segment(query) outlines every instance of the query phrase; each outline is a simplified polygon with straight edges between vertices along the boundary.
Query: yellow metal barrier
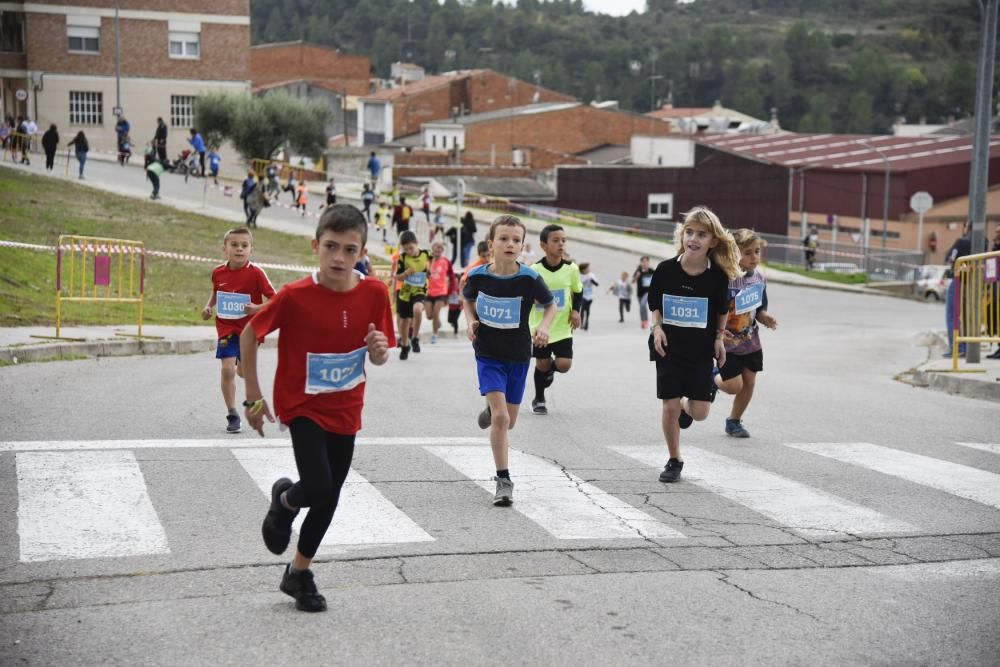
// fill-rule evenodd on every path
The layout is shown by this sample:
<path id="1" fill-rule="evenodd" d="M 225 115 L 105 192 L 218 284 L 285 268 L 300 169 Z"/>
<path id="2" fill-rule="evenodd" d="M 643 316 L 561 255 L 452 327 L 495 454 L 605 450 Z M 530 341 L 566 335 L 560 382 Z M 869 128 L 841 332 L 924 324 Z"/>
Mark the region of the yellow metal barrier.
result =
<path id="1" fill-rule="evenodd" d="M 956 260 L 953 280 L 957 282 L 952 316 L 955 323 L 952 347 L 952 372 L 985 372 L 985 369 L 958 369 L 959 344 L 1000 343 L 1000 263 L 1000 252 L 990 252 L 962 257 Z"/>
<path id="2" fill-rule="evenodd" d="M 16 132 L 10 132 L 4 147 L 5 152 L 9 152 L 11 161 L 16 162 L 23 159 L 31 152 L 33 143 L 33 136 L 24 133 Z"/>
<path id="3" fill-rule="evenodd" d="M 138 304 L 138 319 L 137 336 L 142 338 L 142 328 L 144 303 L 145 249 L 143 242 L 129 240 L 69 235 L 63 235 L 58 238 L 55 305 L 56 309 L 56 338 L 59 338 L 61 325 L 61 308 L 63 302 L 113 302 Z"/>

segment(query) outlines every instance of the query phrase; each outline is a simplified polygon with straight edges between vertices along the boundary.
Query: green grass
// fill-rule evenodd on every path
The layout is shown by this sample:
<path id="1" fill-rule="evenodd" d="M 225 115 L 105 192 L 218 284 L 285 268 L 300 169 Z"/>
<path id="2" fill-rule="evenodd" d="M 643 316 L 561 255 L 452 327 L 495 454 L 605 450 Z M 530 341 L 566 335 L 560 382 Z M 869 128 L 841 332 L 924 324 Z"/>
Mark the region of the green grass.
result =
<path id="1" fill-rule="evenodd" d="M 776 263 L 766 263 L 766 265 L 775 269 L 786 272 L 793 273 L 817 279 L 841 284 L 864 285 L 868 283 L 867 275 L 863 273 L 852 274 L 827 271 L 809 271 L 802 267 L 795 266 Z"/>
<path id="2" fill-rule="evenodd" d="M 233 223 L 107 193 L 74 184 L 0 168 L 0 239 L 53 246 L 62 233 L 143 241 L 147 250 L 170 251 L 221 259 L 221 238 Z M 55 325 L 55 253 L 0 247 L 0 326 Z M 214 264 L 147 257 L 144 323 L 184 325 L 202 323 L 200 312 L 211 292 L 210 274 Z M 264 229 L 254 230 L 254 261 L 311 265 L 315 261 L 307 238 Z M 63 303 L 63 325 L 130 325 L 137 321 L 137 304 Z M 301 277 L 302 273 L 268 269 L 268 275 L 276 287 Z"/>

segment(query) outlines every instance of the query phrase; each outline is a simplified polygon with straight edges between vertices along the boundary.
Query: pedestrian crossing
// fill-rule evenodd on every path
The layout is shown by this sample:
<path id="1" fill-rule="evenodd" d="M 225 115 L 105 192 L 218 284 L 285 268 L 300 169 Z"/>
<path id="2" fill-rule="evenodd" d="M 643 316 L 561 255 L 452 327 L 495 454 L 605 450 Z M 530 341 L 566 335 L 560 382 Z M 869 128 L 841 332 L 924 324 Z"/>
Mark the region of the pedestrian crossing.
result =
<path id="1" fill-rule="evenodd" d="M 867 507 L 850 484 L 834 493 L 811 480 L 796 479 L 746 462 L 735 448 L 732 456 L 685 445 L 686 468 L 681 484 L 664 485 L 655 481 L 656 470 L 664 464 L 665 447 L 658 443 L 645 446 L 608 446 L 608 455 L 620 460 L 618 467 L 605 468 L 607 481 L 589 481 L 556 462 L 521 450 L 510 451 L 510 466 L 515 478 L 515 502 L 502 521 L 525 521 L 557 541 L 571 544 L 573 540 L 650 540 L 680 544 L 697 534 L 668 510 L 680 501 L 703 509 L 721 498 L 763 518 L 774 526 L 811 539 L 835 539 L 846 536 L 916 535 L 929 530 L 925 522 L 893 516 L 890 510 Z M 263 514 L 273 481 L 279 477 L 298 478 L 287 439 L 0 442 L 0 454 L 13 453 L 17 492 L 18 559 L 25 563 L 171 554 L 170 541 L 158 515 L 156 494 L 150 493 L 137 452 L 149 449 L 208 449 L 225 452 L 246 478 L 219 480 L 219 486 L 257 488 L 263 499 L 246 512 Z M 788 443 L 781 446 L 823 460 L 866 470 L 923 488 L 1000 510 L 1000 475 L 976 467 L 869 443 Z M 358 548 L 427 543 L 450 539 L 437 521 L 431 531 L 425 506 L 401 505 L 388 490 L 391 482 L 373 482 L 356 470 L 350 471 L 334 521 L 321 546 L 319 554 Z M 367 447 L 402 447 L 426 465 L 446 466 L 457 478 L 423 482 L 423 493 L 453 510 L 456 483 L 488 506 L 494 490 L 488 441 L 483 438 L 410 437 L 406 438 L 358 438 L 360 451 Z M 996 443 L 962 443 L 952 453 L 1000 454 Z M 636 476 L 635 463 L 649 470 Z"/>

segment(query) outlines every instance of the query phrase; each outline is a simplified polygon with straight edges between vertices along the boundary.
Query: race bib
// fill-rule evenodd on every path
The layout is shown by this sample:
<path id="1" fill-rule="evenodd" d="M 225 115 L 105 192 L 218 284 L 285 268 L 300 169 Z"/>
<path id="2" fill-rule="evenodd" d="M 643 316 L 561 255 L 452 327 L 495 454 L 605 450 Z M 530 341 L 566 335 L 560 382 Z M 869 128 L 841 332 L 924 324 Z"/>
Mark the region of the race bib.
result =
<path id="1" fill-rule="evenodd" d="M 686 297 L 667 294 L 663 296 L 662 311 L 664 324 L 681 327 L 698 328 L 706 328 L 708 319 L 708 299 L 703 297 Z"/>
<path id="2" fill-rule="evenodd" d="M 228 319 L 233 320 L 245 317 L 244 309 L 247 304 L 251 303 L 251 297 L 247 294 L 217 291 L 216 296 L 216 304 L 217 316 L 221 319 Z"/>
<path id="3" fill-rule="evenodd" d="M 735 299 L 735 314 L 742 314 L 755 311 L 763 305 L 763 295 L 764 287 L 763 282 L 746 287 L 736 294 Z"/>
<path id="4" fill-rule="evenodd" d="M 563 310 L 566 304 L 566 289 L 560 289 L 558 290 L 553 290 L 551 293 L 553 297 L 553 302 L 558 310 Z M 535 309 L 539 311 L 545 311 L 546 306 L 535 303 Z"/>
<path id="5" fill-rule="evenodd" d="M 503 329 L 517 329 L 520 325 L 521 297 L 513 297 L 507 298 L 493 297 L 479 292 L 476 301 L 476 313 L 480 322 L 494 328 Z"/>
<path id="6" fill-rule="evenodd" d="M 427 278 L 426 273 L 421 272 L 417 273 L 410 274 L 405 280 L 404 283 L 413 287 L 421 288 L 426 285 Z"/>
<path id="7" fill-rule="evenodd" d="M 348 353 L 307 353 L 307 374 L 305 394 L 317 394 L 344 391 L 352 389 L 365 381 L 364 364 L 367 351 L 367 345 Z"/>

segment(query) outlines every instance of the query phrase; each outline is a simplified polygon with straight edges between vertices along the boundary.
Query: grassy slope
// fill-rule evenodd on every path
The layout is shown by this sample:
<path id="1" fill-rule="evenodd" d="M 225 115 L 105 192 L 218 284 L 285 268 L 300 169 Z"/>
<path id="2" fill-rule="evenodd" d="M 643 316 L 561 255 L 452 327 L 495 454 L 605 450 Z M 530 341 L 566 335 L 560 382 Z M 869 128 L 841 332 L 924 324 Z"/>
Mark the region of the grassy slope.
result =
<path id="1" fill-rule="evenodd" d="M 207 257 L 221 257 L 221 238 L 232 223 L 159 205 L 105 193 L 74 184 L 3 169 L 0 174 L 0 239 L 54 246 L 60 233 L 139 240 L 150 250 L 172 251 Z M 55 254 L 0 247 L 0 326 L 54 325 Z M 199 312 L 211 291 L 210 274 L 213 264 L 147 257 L 145 322 L 155 324 L 200 324 Z M 307 238 L 261 229 L 254 232 L 256 261 L 310 265 L 314 261 Z M 132 324 L 137 320 L 135 304 L 64 303 L 63 324 Z M 271 270 L 267 273 L 276 287 L 302 276 L 294 272 Z"/>

